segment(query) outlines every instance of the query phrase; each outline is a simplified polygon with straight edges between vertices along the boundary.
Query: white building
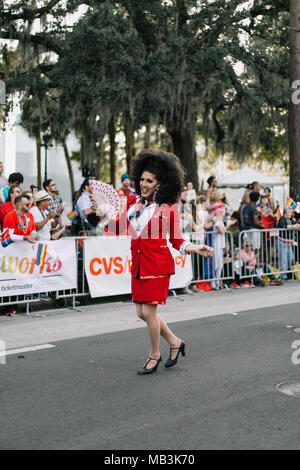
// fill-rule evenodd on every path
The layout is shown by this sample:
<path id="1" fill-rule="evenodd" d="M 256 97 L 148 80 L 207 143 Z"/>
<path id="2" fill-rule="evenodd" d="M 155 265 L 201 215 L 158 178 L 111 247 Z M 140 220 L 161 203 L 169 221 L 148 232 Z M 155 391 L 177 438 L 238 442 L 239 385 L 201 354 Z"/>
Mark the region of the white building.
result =
<path id="1" fill-rule="evenodd" d="M 36 147 L 35 139 L 29 137 L 27 131 L 18 124 L 19 114 L 11 116 L 9 127 L 5 131 L 0 133 L 0 160 L 4 165 L 4 173 L 7 178 L 11 172 L 19 171 L 24 177 L 24 182 L 21 189 L 26 190 L 32 184 L 37 184 L 37 170 Z M 67 209 L 71 208 L 71 189 L 68 171 L 64 153 L 62 146 L 58 146 L 54 145 L 53 147 L 48 147 L 47 156 L 47 176 L 56 182 L 60 194 L 63 200 L 66 204 Z M 75 189 L 78 189 L 83 179 L 80 172 L 79 166 L 76 162 L 72 162 L 74 177 Z M 70 153 L 79 149 L 79 145 L 78 141 L 74 136 L 70 135 L 67 142 L 68 148 Z M 44 180 L 45 164 L 45 151 L 43 147 L 41 149 L 42 173 L 42 180 Z"/>

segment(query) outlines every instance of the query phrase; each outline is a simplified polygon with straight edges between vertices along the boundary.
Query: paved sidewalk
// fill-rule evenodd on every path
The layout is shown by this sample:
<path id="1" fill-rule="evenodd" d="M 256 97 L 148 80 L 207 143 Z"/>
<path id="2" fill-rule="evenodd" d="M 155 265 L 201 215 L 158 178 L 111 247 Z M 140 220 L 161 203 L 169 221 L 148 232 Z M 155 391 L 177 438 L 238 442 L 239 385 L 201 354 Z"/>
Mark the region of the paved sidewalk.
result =
<path id="1" fill-rule="evenodd" d="M 121 331 L 139 329 L 145 326 L 143 322 L 136 317 L 134 304 L 130 302 L 120 302 L 92 305 L 79 307 L 80 311 L 74 311 L 67 308 L 41 311 L 26 316 L 18 314 L 13 317 L 0 317 L 0 340 L 4 340 L 7 349 L 11 349 L 76 338 L 80 338 Z M 168 323 L 185 321 L 217 315 L 227 314 L 275 306 L 285 305 L 300 302 L 300 282 L 288 282 L 281 286 L 249 289 L 215 291 L 206 293 L 200 292 L 193 295 L 183 295 L 176 297 L 169 297 L 166 306 L 159 307 L 159 311 Z"/>

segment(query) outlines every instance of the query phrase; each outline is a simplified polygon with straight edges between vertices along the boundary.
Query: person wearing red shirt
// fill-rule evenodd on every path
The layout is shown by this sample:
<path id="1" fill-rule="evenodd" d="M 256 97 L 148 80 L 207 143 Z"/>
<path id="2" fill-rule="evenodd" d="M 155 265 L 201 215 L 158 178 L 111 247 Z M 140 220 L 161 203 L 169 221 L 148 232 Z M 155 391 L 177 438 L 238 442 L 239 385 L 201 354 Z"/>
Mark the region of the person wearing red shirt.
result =
<path id="1" fill-rule="evenodd" d="M 127 174 L 123 174 L 121 177 L 122 187 L 116 192 L 118 193 L 120 197 L 128 197 L 135 193 L 135 191 L 130 187 L 131 183 L 130 176 Z"/>
<path id="2" fill-rule="evenodd" d="M 167 245 L 167 233 L 172 246 L 184 255 L 194 253 L 207 257 L 212 257 L 213 249 L 205 245 L 195 245 L 184 240 L 180 232 L 180 222 L 177 201 L 183 187 L 184 173 L 179 160 L 174 154 L 148 149 L 139 153 L 134 161 L 133 172 L 133 178 L 137 194 L 128 198 L 126 210 L 112 223 L 109 231 L 114 230 L 118 236 L 127 226 L 131 237 L 132 265 L 131 269 L 132 281 L 132 297 L 136 307 L 138 317 L 146 322 L 150 341 L 150 352 L 147 360 L 142 368 L 138 371 L 139 375 L 150 374 L 156 370 L 161 360 L 159 345 L 161 334 L 170 346 L 170 356 L 166 362 L 165 367 L 174 366 L 177 362 L 179 354 L 185 355 L 185 343 L 173 333 L 162 318 L 157 313 L 157 304 L 165 304 L 169 288 L 170 276 L 175 273 L 175 265 L 174 260 Z"/>
<path id="3" fill-rule="evenodd" d="M 117 192 L 120 198 L 120 211 L 119 213 L 121 214 L 126 206 L 128 197 L 132 196 L 135 192 L 131 187 L 131 182 L 129 174 L 126 173 L 121 176 L 122 187 L 121 188 L 117 190 Z M 123 231 L 123 235 L 128 235 L 127 231 Z"/>
<path id="4" fill-rule="evenodd" d="M 274 216 L 273 211 L 269 204 L 268 203 L 268 197 L 265 193 L 261 196 L 261 200 L 259 210 L 261 217 L 261 222 L 262 226 L 266 229 L 272 229 L 274 225 L 278 218 Z"/>
<path id="5" fill-rule="evenodd" d="M 34 221 L 32 214 L 29 214 L 30 204 L 27 198 L 21 195 L 14 198 L 14 204 L 15 208 L 6 214 L 4 218 L 3 225 L 3 230 L 8 229 L 11 242 L 16 242 L 25 240 L 31 243 L 35 243 L 38 238 Z M 6 312 L 6 316 L 12 316 L 15 312 L 15 306 L 10 304 L 10 310 Z"/>
<path id="6" fill-rule="evenodd" d="M 0 205 L 0 226 L 2 227 L 4 219 L 5 216 L 15 208 L 14 202 L 16 198 L 17 197 L 21 195 L 21 190 L 19 186 L 11 186 L 9 190 L 8 197 L 8 201 Z"/>
<path id="7" fill-rule="evenodd" d="M 4 218 L 3 225 L 3 229 L 9 229 L 10 239 L 14 242 L 21 241 L 25 240 L 31 243 L 35 243 L 38 238 L 34 221 L 33 215 L 29 213 L 30 204 L 27 198 L 21 195 L 16 197 L 14 202 L 15 204 L 15 209 L 9 212 Z"/>

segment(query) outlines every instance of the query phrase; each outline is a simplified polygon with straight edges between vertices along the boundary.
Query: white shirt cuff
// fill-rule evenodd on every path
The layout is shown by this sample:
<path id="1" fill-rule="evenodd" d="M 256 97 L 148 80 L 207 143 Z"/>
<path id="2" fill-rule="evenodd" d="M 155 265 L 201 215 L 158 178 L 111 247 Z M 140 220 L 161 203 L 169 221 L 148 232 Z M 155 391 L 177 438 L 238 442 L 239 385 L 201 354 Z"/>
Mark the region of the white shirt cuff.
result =
<path id="1" fill-rule="evenodd" d="M 184 241 L 186 242 L 183 242 L 179 248 L 179 251 L 182 256 L 189 254 L 191 253 L 186 253 L 186 247 L 191 243 L 188 241 Z"/>
<path id="2" fill-rule="evenodd" d="M 9 229 L 9 231 L 10 237 L 13 242 L 22 241 L 24 239 L 22 235 L 15 235 L 14 233 L 14 229 Z"/>

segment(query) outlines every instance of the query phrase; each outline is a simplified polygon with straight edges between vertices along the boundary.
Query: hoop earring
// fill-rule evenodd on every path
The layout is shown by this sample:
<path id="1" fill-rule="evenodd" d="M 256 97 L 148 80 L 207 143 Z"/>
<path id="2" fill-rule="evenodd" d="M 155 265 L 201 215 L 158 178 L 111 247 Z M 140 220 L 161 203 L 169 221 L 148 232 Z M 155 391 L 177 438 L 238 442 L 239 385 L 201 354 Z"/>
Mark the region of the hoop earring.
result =
<path id="1" fill-rule="evenodd" d="M 154 202 L 156 202 L 157 194 L 159 190 L 160 186 L 159 184 L 158 184 L 155 189 L 154 191 L 153 198 Z"/>

